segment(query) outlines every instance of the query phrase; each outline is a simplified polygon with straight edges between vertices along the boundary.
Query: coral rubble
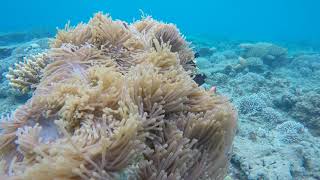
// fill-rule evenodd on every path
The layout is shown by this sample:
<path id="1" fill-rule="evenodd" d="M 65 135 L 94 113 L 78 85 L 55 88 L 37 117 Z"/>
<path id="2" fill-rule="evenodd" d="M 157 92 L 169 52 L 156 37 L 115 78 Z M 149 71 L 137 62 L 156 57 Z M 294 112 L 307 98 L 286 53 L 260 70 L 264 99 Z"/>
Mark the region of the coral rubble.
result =
<path id="1" fill-rule="evenodd" d="M 303 95 L 296 98 L 296 103 L 294 103 L 293 107 L 291 110 L 292 116 L 296 118 L 301 122 L 307 126 L 311 132 L 312 133 L 318 136 L 320 135 L 320 100 L 319 102 L 320 96 L 320 89 L 316 89 L 313 91 L 311 91 L 304 94 Z"/>
<path id="2" fill-rule="evenodd" d="M 288 49 L 288 56 L 286 49 L 270 43 L 241 44 L 241 42 L 223 41 L 210 41 L 206 43 L 201 40 L 194 40 L 193 44 L 200 47 L 217 47 L 216 51 L 210 56 L 201 56 L 197 58 L 197 64 L 200 72 L 206 75 L 204 88 L 217 87 L 217 93 L 228 95 L 239 111 L 238 131 L 234 141 L 234 145 L 228 177 L 234 180 L 281 179 L 307 179 L 313 180 L 320 179 L 320 144 L 319 132 L 320 123 L 319 94 L 320 52 L 301 52 L 306 45 L 298 45 L 299 49 Z"/>
<path id="3" fill-rule="evenodd" d="M 223 179 L 226 173 L 232 141 L 235 134 L 237 114 L 230 103 L 221 95 L 213 95 L 197 85 L 192 79 L 194 68 L 191 64 L 194 54 L 185 40 L 174 25 L 161 23 L 148 17 L 130 24 L 119 20 L 114 20 L 109 16 L 98 13 L 86 24 L 80 24 L 74 28 L 69 26 L 59 31 L 46 55 L 20 65 L 10 71 L 8 77 L 11 82 L 24 82 L 23 86 L 19 86 L 23 92 L 36 86 L 31 99 L 10 115 L 1 118 L 0 150 L 1 154 L 1 177 L 5 179 L 41 180 L 46 179 L 101 179 L 114 179 L 122 177 L 137 179 Z M 47 58 L 51 60 L 46 63 L 41 62 Z"/>

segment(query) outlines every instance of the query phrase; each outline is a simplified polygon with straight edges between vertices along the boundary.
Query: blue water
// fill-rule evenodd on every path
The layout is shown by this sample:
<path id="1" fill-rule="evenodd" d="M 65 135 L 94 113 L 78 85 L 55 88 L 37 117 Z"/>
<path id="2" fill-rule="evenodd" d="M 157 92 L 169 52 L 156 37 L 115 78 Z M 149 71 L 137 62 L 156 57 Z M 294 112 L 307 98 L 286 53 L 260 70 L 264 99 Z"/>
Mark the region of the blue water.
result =
<path id="1" fill-rule="evenodd" d="M 94 12 L 101 11 L 110 13 L 113 17 L 129 21 L 139 18 L 141 14 L 139 9 L 159 20 L 176 23 L 185 34 L 197 34 L 222 38 L 269 41 L 320 42 L 320 25 L 319 21 L 320 15 L 320 1 L 316 0 L 219 0 L 199 0 L 195 1 L 187 0 L 183 1 L 165 0 L 136 0 L 132 1 L 126 0 L 121 1 L 113 0 L 1 0 L 0 13 L 0 32 L 21 31 L 36 29 L 55 29 L 55 27 L 63 27 L 68 20 L 75 24 L 81 21 L 86 21 L 91 17 Z"/>
<path id="2" fill-rule="evenodd" d="M 194 79 L 197 84 L 210 93 L 226 96 L 238 112 L 238 126 L 237 131 L 230 154 L 230 166 L 225 180 L 254 180 L 258 179 L 283 180 L 320 180 L 320 50 L 320 0 L 183 0 L 26 0 L 0 0 L 0 121 L 14 118 L 6 115 L 13 112 L 32 98 L 37 83 L 32 83 L 26 93 L 13 86 L 12 72 L 20 72 L 8 69 L 20 67 L 15 63 L 24 62 L 24 58 L 34 60 L 33 56 L 43 52 L 52 52 L 49 46 L 50 38 L 56 34 L 57 28 L 63 28 L 68 21 L 73 25 L 83 22 L 87 23 L 94 13 L 101 11 L 110 14 L 112 18 L 130 22 L 140 19 L 141 15 L 151 15 L 154 19 L 175 24 L 191 43 L 192 48 L 196 56 L 194 63 L 197 69 L 197 74 Z M 23 80 L 28 81 L 28 74 L 17 73 Z M 1 122 L 0 124 L 0 146 L 3 142 Z M 43 73 L 41 67 L 36 78 L 41 78 Z M 78 70 L 75 65 L 75 74 L 85 70 Z M 48 127 L 53 126 L 48 123 Z"/>

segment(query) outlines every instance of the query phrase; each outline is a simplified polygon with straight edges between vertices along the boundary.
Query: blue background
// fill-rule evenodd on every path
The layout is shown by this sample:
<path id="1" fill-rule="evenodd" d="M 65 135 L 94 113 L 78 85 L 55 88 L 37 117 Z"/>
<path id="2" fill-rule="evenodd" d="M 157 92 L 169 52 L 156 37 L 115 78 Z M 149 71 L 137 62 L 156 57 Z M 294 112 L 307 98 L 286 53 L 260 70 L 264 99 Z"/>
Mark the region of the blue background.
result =
<path id="1" fill-rule="evenodd" d="M 69 19 L 73 25 L 81 21 L 85 22 L 92 16 L 94 12 L 101 11 L 106 12 L 111 14 L 113 18 L 122 19 L 129 21 L 139 18 L 141 14 L 139 10 L 140 9 L 158 19 L 168 22 L 173 22 L 187 35 L 202 35 L 216 37 L 223 37 L 231 39 L 268 41 L 301 41 L 320 42 L 320 0 L 199 0 L 195 1 L 187 0 L 121 0 L 123 1 L 115 0 L 1 0 L 0 13 L 0 32 L 24 31 L 26 30 L 43 28 L 54 29 L 58 27 L 62 28 Z"/>

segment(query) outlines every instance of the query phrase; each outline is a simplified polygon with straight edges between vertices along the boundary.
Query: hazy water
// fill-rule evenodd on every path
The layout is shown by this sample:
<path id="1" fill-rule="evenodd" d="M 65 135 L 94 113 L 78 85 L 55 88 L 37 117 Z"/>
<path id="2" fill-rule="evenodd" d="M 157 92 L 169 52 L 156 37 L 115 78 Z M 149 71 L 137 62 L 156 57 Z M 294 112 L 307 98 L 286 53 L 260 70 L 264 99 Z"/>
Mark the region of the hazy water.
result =
<path id="1" fill-rule="evenodd" d="M 318 0 L 199 0 L 195 1 L 187 0 L 112 0 L 1 0 L 0 11 L 0 32 L 23 31 L 33 29 L 38 29 L 45 28 L 53 30 L 57 27 L 63 27 L 68 20 L 75 24 L 81 21 L 86 21 L 91 17 L 94 12 L 99 11 L 108 12 L 115 18 L 131 21 L 140 17 L 140 9 L 156 18 L 169 22 L 176 23 L 181 30 L 186 34 L 196 34 L 233 39 L 268 41 L 289 41 L 320 42 L 320 1 Z"/>
<path id="2" fill-rule="evenodd" d="M 265 108 L 258 113 L 254 111 L 249 113 L 243 113 L 239 110 L 239 132 L 234 142 L 235 151 L 232 161 L 232 170 L 230 174 L 238 174 L 261 173 L 264 170 L 266 179 L 291 179 L 281 175 L 288 173 L 294 179 L 320 179 L 319 171 L 320 151 L 319 135 L 314 137 L 306 133 L 294 132 L 303 142 L 289 144 L 283 143 L 278 146 L 278 138 L 284 133 L 276 128 L 281 123 L 294 121 L 310 127 L 313 131 L 317 130 L 312 123 L 319 119 L 319 105 L 315 99 L 320 96 L 319 84 L 320 68 L 320 54 L 313 52 L 309 55 L 290 56 L 280 68 L 267 65 L 259 58 L 250 58 L 257 61 L 251 64 L 254 68 L 256 64 L 259 71 L 250 72 L 248 68 L 240 72 L 226 72 L 232 63 L 237 65 L 240 51 L 238 45 L 226 40 L 222 47 L 217 47 L 218 51 L 205 57 L 200 57 L 208 68 L 201 69 L 209 75 L 208 87 L 214 86 L 218 88 L 218 92 L 230 97 L 240 110 L 241 102 L 252 102 Z M 176 24 L 186 36 L 197 36 L 199 48 L 203 38 L 207 42 L 215 38 L 232 40 L 253 41 L 284 42 L 284 48 L 290 48 L 291 44 L 299 43 L 297 52 L 305 47 L 299 45 L 311 45 L 320 49 L 320 0 L 192 0 L 60 0 L 0 0 L 0 32 L 43 31 L 55 32 L 56 27 L 62 28 L 70 20 L 73 25 L 82 21 L 87 22 L 94 13 L 100 11 L 111 14 L 113 18 L 131 22 L 141 17 L 141 10 L 157 19 Z M 19 45 L 13 48 L 8 45 L 5 37 L 0 46 L 0 115 L 13 111 L 16 107 L 28 99 L 28 96 L 18 96 L 14 97 L 5 78 L 8 68 L 22 57 L 46 49 L 42 47 L 31 49 L 32 45 L 41 45 L 42 40 Z M 264 163 L 273 160 L 278 163 L 273 166 L 265 167 Z M 270 103 L 266 103 L 260 95 L 270 98 Z M 239 166 L 250 167 L 250 169 L 242 169 L 238 172 Z M 247 179 L 240 176 L 234 179 Z M 257 177 L 262 178 L 261 174 L 257 174 Z M 290 168 L 286 169 L 285 163 Z M 291 132 L 285 135 L 291 136 Z M 301 164 L 290 164 L 300 162 Z M 264 162 L 260 164 L 256 162 Z"/>

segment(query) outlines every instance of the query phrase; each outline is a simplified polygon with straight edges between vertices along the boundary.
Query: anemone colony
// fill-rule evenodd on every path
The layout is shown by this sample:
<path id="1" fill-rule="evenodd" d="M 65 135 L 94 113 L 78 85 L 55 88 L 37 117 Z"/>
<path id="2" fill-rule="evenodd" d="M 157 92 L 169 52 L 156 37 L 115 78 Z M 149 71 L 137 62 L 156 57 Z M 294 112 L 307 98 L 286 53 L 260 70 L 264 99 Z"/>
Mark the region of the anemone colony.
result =
<path id="1" fill-rule="evenodd" d="M 43 70 L 36 69 L 36 73 L 26 73 L 40 67 L 21 65 L 9 74 L 8 79 L 23 91 L 35 89 L 31 99 L 9 116 L 1 118 L 0 150 L 1 154 L 1 179 L 34 180 L 62 179 L 66 180 L 87 179 L 94 179 L 98 180 L 123 178 L 128 179 L 172 180 L 179 179 L 223 179 L 227 170 L 228 157 L 236 126 L 236 113 L 231 105 L 224 97 L 211 94 L 198 86 L 192 79 L 195 70 L 192 64 L 194 53 L 175 25 L 159 22 L 149 17 L 145 17 L 131 24 L 118 20 L 112 20 L 110 16 L 98 13 L 86 24 L 80 24 L 73 28 L 67 25 L 64 30 L 60 30 L 51 44 L 51 49 L 44 55 L 40 55 L 33 59 L 43 58 L 43 62 L 49 62 L 41 66 Z"/>

